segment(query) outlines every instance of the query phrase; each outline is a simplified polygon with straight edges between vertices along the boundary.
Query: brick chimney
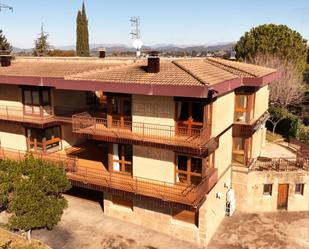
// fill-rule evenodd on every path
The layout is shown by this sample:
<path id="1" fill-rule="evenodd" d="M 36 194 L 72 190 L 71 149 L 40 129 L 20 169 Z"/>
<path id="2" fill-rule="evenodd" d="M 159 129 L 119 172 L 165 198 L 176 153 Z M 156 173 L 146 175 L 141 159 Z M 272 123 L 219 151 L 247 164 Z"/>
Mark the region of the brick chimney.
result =
<path id="1" fill-rule="evenodd" d="M 99 54 L 99 58 L 104 59 L 106 56 L 106 49 L 105 48 L 101 48 L 98 50 Z"/>
<path id="2" fill-rule="evenodd" d="M 160 59 L 158 55 L 159 53 L 157 51 L 153 51 L 149 53 L 148 58 L 147 72 L 150 73 L 159 73 L 160 71 Z"/>
<path id="3" fill-rule="evenodd" d="M 7 67 L 11 66 L 11 62 L 12 56 L 10 55 L 0 55 L 1 68 L 2 67 Z"/>

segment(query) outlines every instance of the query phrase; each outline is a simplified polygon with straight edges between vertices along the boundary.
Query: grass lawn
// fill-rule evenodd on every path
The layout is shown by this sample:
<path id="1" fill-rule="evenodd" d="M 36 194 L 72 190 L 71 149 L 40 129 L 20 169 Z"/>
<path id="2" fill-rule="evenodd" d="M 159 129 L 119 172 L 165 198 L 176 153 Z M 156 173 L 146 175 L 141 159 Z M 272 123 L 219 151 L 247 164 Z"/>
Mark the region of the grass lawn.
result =
<path id="1" fill-rule="evenodd" d="M 6 231 L 6 230 L 0 228 L 0 249 L 45 249 L 49 248 L 40 243 L 36 241 L 32 241 L 32 244 L 29 244 L 28 241 L 19 236 Z M 6 244 L 7 246 L 7 247 L 5 246 Z"/>
<path id="2" fill-rule="evenodd" d="M 271 132 L 267 130 L 266 136 L 266 140 L 270 142 L 273 142 L 277 140 L 283 140 L 284 138 L 283 139 L 282 135 L 276 133 L 274 134 Z"/>

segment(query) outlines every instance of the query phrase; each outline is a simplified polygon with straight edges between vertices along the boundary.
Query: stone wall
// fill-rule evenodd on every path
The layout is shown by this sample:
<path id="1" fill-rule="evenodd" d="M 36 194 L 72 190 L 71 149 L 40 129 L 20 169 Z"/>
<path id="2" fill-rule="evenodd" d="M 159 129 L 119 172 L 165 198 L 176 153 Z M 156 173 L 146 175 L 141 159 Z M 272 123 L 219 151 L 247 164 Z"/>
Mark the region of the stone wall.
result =
<path id="1" fill-rule="evenodd" d="M 159 206 L 139 200 L 134 201 L 133 209 L 126 207 L 124 207 L 113 204 L 112 195 L 108 193 L 104 193 L 104 214 L 123 220 L 139 225 L 173 236 L 177 238 L 191 242 L 200 243 L 199 232 L 199 228 L 194 225 L 179 221 L 172 218 L 172 209 Z"/>

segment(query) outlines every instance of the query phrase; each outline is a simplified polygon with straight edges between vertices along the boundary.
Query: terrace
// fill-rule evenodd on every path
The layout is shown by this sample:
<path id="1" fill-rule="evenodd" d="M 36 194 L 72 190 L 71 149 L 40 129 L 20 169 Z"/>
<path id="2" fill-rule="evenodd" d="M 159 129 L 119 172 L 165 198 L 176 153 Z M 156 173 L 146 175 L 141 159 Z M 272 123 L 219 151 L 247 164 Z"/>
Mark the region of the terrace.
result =
<path id="1" fill-rule="evenodd" d="M 78 151 L 77 148 L 73 148 L 67 151 L 68 154 L 60 153 L 43 154 L 36 152 L 32 155 L 36 158 L 40 158 L 52 163 L 63 163 L 68 179 L 70 179 L 73 185 L 100 191 L 118 191 L 130 194 L 134 196 L 138 196 L 147 198 L 151 198 L 160 202 L 169 203 L 174 206 L 178 204 L 187 209 L 197 208 L 201 205 L 207 194 L 217 182 L 217 169 L 210 169 L 202 180 L 198 185 L 191 185 L 177 184 L 153 180 L 140 177 L 118 174 L 120 173 L 111 173 L 104 166 L 104 161 L 98 158 L 96 159 L 89 157 L 89 150 L 86 154 L 82 149 Z M 4 148 L 0 148 L 0 159 L 21 160 L 26 156 L 29 155 L 29 152 Z M 83 152 L 83 158 L 77 157 L 78 153 L 81 157 Z M 103 166 L 99 167 L 101 163 Z"/>
<path id="2" fill-rule="evenodd" d="M 308 156 L 304 153 L 301 145 L 294 139 L 292 143 L 280 142 L 276 143 L 272 142 L 268 142 L 261 155 L 255 159 L 248 159 L 247 165 L 250 171 L 266 171 L 287 172 L 291 172 L 303 170 L 304 171 L 309 171 L 309 160 Z"/>
<path id="3" fill-rule="evenodd" d="M 7 122 L 12 122 L 23 123 L 29 125 L 33 124 L 36 125 L 43 126 L 46 124 L 53 122 L 71 122 L 73 113 L 74 114 L 86 109 L 55 106 L 53 109 L 49 106 L 45 107 L 41 106 L 34 107 L 30 107 L 30 109 L 26 106 L 14 106 L 0 105 L 0 120 Z"/>
<path id="4" fill-rule="evenodd" d="M 202 155 L 207 149 L 214 150 L 218 146 L 216 138 L 210 139 L 210 125 L 207 125 L 203 128 L 197 128 L 182 126 L 171 126 L 137 122 L 124 120 L 123 122 L 113 119 L 111 122 L 106 116 L 92 115 L 87 112 L 77 114 L 72 116 L 73 131 L 74 133 L 82 135 L 89 135 L 96 139 L 119 143 L 129 143 L 160 147 L 172 149 L 176 151 L 185 152 Z"/>

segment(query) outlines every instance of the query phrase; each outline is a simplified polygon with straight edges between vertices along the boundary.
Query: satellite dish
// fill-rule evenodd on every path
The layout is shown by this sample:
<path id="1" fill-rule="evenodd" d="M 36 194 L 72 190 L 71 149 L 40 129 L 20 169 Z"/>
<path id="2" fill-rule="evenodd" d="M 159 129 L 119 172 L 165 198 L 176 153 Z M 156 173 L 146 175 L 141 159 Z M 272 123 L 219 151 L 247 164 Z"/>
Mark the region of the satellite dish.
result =
<path id="1" fill-rule="evenodd" d="M 140 50 L 142 48 L 143 44 L 141 40 L 139 39 L 135 39 L 133 42 L 133 47 L 138 50 Z"/>

